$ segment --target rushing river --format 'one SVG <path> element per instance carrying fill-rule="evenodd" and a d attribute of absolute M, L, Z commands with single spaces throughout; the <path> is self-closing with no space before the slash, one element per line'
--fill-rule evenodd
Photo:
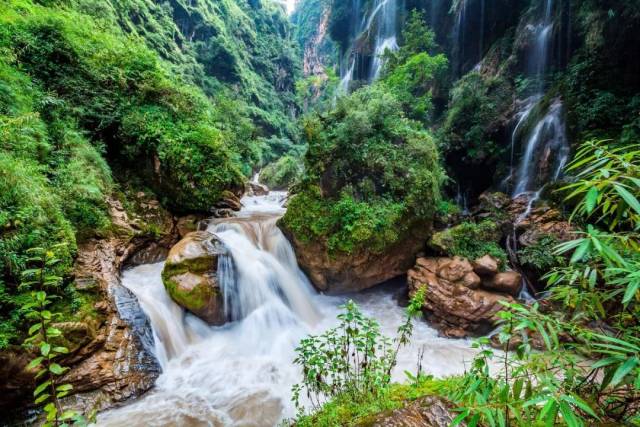
<path fill-rule="evenodd" d="M 285 193 L 271 192 L 268 196 L 244 197 L 244 208 L 236 218 L 213 221 L 209 226 L 229 250 L 229 255 L 219 260 L 218 275 L 225 293 L 227 311 L 235 321 L 222 327 L 210 327 L 175 304 L 166 294 L 161 279 L 162 263 L 143 265 L 124 272 L 122 281 L 138 298 L 142 308 L 150 319 L 155 339 L 155 352 L 163 371 L 153 390 L 135 402 L 99 415 L 97 425 L 104 426 L 272 426 L 295 414 L 290 398 L 291 386 L 300 380 L 300 371 L 292 362 L 300 339 L 311 333 L 319 333 L 335 325 L 340 306 L 348 298 L 354 299 L 365 313 L 378 319 L 385 334 L 392 338 L 405 313 L 398 303 L 398 286 L 385 286 L 355 295 L 342 297 L 331 297 L 318 294 L 298 267 L 292 247 L 275 225 L 278 217 L 284 213 Z M 439 338 L 436 331 L 422 321 L 417 321 L 411 345 L 401 351 L 393 379 L 403 380 L 405 370 L 416 372 L 420 352 L 424 352 L 421 369 L 438 377 L 461 373 L 474 355 L 468 341 Z"/>

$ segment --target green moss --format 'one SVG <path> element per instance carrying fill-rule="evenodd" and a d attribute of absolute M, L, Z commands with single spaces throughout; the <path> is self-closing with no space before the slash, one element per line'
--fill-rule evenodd
<path fill-rule="evenodd" d="M 295 189 L 282 223 L 300 242 L 319 242 L 325 245 L 329 253 L 352 253 L 363 250 L 379 253 L 401 240 L 410 232 L 418 230 L 418 234 L 427 234 L 440 196 L 440 185 L 444 178 L 432 137 L 415 123 L 406 119 L 397 100 L 382 87 L 365 87 L 348 97 L 340 99 L 335 109 L 325 114 L 314 114 L 305 120 L 303 128 L 304 138 L 309 145 L 305 158 L 306 175 Z"/>
<path fill-rule="evenodd" d="M 474 260 L 487 254 L 492 256 L 499 260 L 501 268 L 505 268 L 507 263 L 507 257 L 506 253 L 499 244 L 501 236 L 501 233 L 494 222 L 486 220 L 479 223 L 465 222 L 434 234 L 430 242 L 430 246 L 448 256 L 459 256 Z"/>
<path fill-rule="evenodd" d="M 203 308 L 216 296 L 219 291 L 213 287 L 203 278 L 201 282 L 188 291 L 184 291 L 180 290 L 178 284 L 174 279 L 177 276 L 187 273 L 191 273 L 197 275 L 204 275 L 212 269 L 213 258 L 210 256 L 199 257 L 186 259 L 179 263 L 173 263 L 167 262 L 162 272 L 162 278 L 164 286 L 171 297 L 180 305 L 188 309 L 196 311 Z"/>
<path fill-rule="evenodd" d="M 443 379 L 435 379 L 431 377 L 423 377 L 416 382 L 411 384 L 392 384 L 383 392 L 379 398 L 374 399 L 368 396 L 341 396 L 323 405 L 317 412 L 300 417 L 295 420 L 295 425 L 301 427 L 313 426 L 328 427 L 342 426 L 347 427 L 370 427 L 378 415 L 401 408 L 415 399 L 426 396 L 437 396 L 444 387 L 452 387 L 461 381 L 457 376 Z"/>
<path fill-rule="evenodd" d="M 556 268 L 566 264 L 566 258 L 556 253 L 556 247 L 560 242 L 554 235 L 544 235 L 539 238 L 535 244 L 521 248 L 517 254 L 520 264 L 535 271 L 541 275 Z"/>

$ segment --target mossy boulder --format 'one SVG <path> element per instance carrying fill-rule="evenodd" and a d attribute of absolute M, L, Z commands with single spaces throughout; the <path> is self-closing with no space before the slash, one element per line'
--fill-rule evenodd
<path fill-rule="evenodd" d="M 170 251 L 162 273 L 162 280 L 169 295 L 176 303 L 211 325 L 222 325 L 225 321 L 222 292 L 217 277 L 218 256 L 223 253 L 223 246 L 214 235 L 205 231 L 196 231 L 188 234 L 173 247 Z"/>

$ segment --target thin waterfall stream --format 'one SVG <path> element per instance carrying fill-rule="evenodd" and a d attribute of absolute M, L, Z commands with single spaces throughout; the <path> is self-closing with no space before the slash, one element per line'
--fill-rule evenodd
<path fill-rule="evenodd" d="M 237 217 L 211 220 L 208 227 L 225 245 L 229 255 L 219 257 L 218 274 L 225 293 L 227 314 L 235 321 L 221 327 L 210 327 L 175 304 L 166 293 L 161 278 L 163 263 L 138 266 L 123 272 L 122 283 L 136 295 L 151 324 L 155 341 L 155 354 L 163 370 L 154 389 L 134 403 L 101 414 L 96 423 L 101 426 L 275 426 L 282 420 L 296 415 L 291 400 L 291 386 L 299 381 L 301 372 L 293 363 L 296 345 L 308 334 L 319 333 L 335 325 L 340 306 L 350 297 L 358 303 L 365 314 L 376 318 L 387 336 L 393 337 L 404 316 L 404 309 L 398 305 L 397 296 L 403 284 L 386 285 L 358 294 L 338 297 L 318 295 L 298 266 L 292 247 L 275 223 L 285 210 L 286 192 L 271 192 L 265 196 L 244 197 L 242 210 Z M 417 320 L 410 346 L 401 349 L 393 380 L 404 381 L 404 371 L 416 372 L 421 352 L 423 372 L 444 376 L 462 373 L 475 354 L 468 341 L 442 338 L 422 320 Z"/>

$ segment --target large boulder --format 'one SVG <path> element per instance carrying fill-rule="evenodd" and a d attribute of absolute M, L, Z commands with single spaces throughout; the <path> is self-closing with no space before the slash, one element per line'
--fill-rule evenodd
<path fill-rule="evenodd" d="M 320 291 L 332 294 L 340 294 L 361 291 L 399 276 L 404 275 L 414 262 L 416 254 L 422 250 L 424 245 L 424 236 L 409 238 L 392 246 L 382 253 L 376 253 L 366 250 L 360 250 L 351 254 L 332 254 L 327 251 L 326 246 L 322 241 L 303 242 L 284 227 L 283 231 L 294 247 L 298 263 L 302 270 L 306 273 L 313 284 Z"/>
<path fill-rule="evenodd" d="M 486 276 L 482 278 L 475 272 L 472 264 L 464 258 L 456 257 L 452 258 L 418 258 L 414 267 L 407 274 L 410 295 L 425 287 L 426 297 L 423 308 L 427 319 L 446 336 L 455 337 L 475 336 L 487 333 L 493 328 L 497 318 L 496 314 L 503 309 L 501 302 L 514 302 L 513 297 L 505 293 L 495 292 L 484 287 L 487 280 L 494 280 L 494 276 Z"/>
<path fill-rule="evenodd" d="M 213 234 L 203 231 L 196 231 L 188 234 L 173 247 L 170 251 L 162 273 L 162 279 L 167 292 L 175 302 L 211 325 L 222 325 L 225 321 L 222 294 L 216 274 L 219 254 L 223 252 L 223 247 Z"/>

